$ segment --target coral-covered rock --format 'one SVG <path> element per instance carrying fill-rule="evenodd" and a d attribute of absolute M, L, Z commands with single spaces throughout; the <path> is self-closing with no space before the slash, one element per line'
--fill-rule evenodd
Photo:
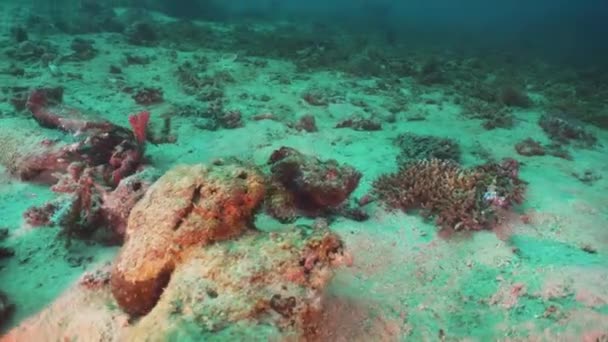
<path fill-rule="evenodd" d="M 228 111 L 218 116 L 217 115 L 216 120 L 219 124 L 220 127 L 229 129 L 233 129 L 238 128 L 243 126 L 241 113 L 238 111 Z"/>
<path fill-rule="evenodd" d="M 58 50 L 57 46 L 46 41 L 38 41 L 26 40 L 5 51 L 6 55 L 13 60 L 23 62 L 40 62 L 45 63 L 50 59 L 54 58 Z"/>
<path fill-rule="evenodd" d="M 537 141 L 531 138 L 527 138 L 519 142 L 514 146 L 518 154 L 525 156 L 542 156 L 546 154 L 544 147 Z"/>
<path fill-rule="evenodd" d="M 449 160 L 459 162 L 461 152 L 460 147 L 456 141 L 452 139 L 432 136 L 428 135 L 420 135 L 410 132 L 401 134 L 395 139 L 394 144 L 402 151 L 397 158 L 398 164 L 402 164 L 413 160 L 432 159 Z"/>
<path fill-rule="evenodd" d="M 52 107 L 52 96 L 43 89 L 36 89 L 30 96 L 27 102 L 27 107 L 32 113 L 33 118 L 43 127 L 61 130 L 67 133 L 73 133 L 81 138 L 77 142 L 54 150 L 49 149 L 20 160 L 24 165 L 17 168 L 18 173 L 31 177 L 30 173 L 36 174 L 48 170 L 61 170 L 73 162 L 82 162 L 90 167 L 102 166 L 101 175 L 104 180 L 110 182 L 115 186 L 122 178 L 134 173 L 142 162 L 144 145 L 142 141 L 138 141 L 132 131 L 103 120 L 90 120 L 74 114 L 78 110 Z M 139 126 L 140 130 L 146 128 Z"/>
<path fill-rule="evenodd" d="M 93 341 L 106 340 L 121 341 L 212 340 L 228 336 L 237 340 L 280 340 L 290 339 L 314 342 L 318 328 L 324 327 L 325 290 L 337 266 L 351 266 L 353 261 L 339 237 L 322 227 L 304 235 L 301 229 L 293 229 L 271 233 L 249 230 L 242 236 L 233 240 L 195 247 L 183 252 L 159 300 L 149 313 L 137 320 L 131 320 L 115 306 L 110 291 L 113 279 L 108 283 L 108 273 L 105 268 L 85 275 L 76 285 L 38 315 L 8 333 L 8 340 L 34 341 L 63 339 Z"/>
<path fill-rule="evenodd" d="M 522 202 L 526 184 L 518 178 L 518 163 L 511 159 L 505 159 L 501 164 L 489 163 L 469 169 L 462 169 L 454 162 L 432 159 L 405 163 L 397 173 L 382 176 L 374 182 L 374 191 L 378 198 L 390 208 L 406 211 L 414 209 L 420 209 L 423 216 L 436 216 L 437 223 L 442 229 L 469 230 L 491 229 L 502 219 L 500 214 L 514 205 Z"/>
<path fill-rule="evenodd" d="M 313 132 L 317 132 L 318 130 L 316 123 L 315 117 L 310 114 L 306 114 L 308 115 L 303 115 L 293 126 L 296 130 L 300 131 Z"/>
<path fill-rule="evenodd" d="M 96 57 L 98 50 L 94 46 L 94 40 L 80 38 L 76 37 L 72 42 L 70 46 L 73 52 L 72 54 L 63 57 L 62 60 L 67 61 L 73 61 L 77 62 L 88 61 Z"/>
<path fill-rule="evenodd" d="M 540 117 L 538 124 L 552 140 L 560 144 L 568 144 L 573 143 L 582 147 L 591 148 L 597 143 L 597 137 L 590 132 L 589 132 L 580 124 L 579 124 L 573 119 L 564 114 L 545 114 Z"/>
<path fill-rule="evenodd" d="M 132 97 L 135 102 L 140 105 L 147 106 L 155 104 L 159 104 L 164 102 L 163 94 L 163 90 L 159 88 L 144 87 L 144 88 L 138 90 Z"/>
<path fill-rule="evenodd" d="M 272 179 L 283 185 L 286 190 L 292 194 L 296 205 L 299 209 L 316 211 L 336 207 L 342 204 L 356 188 L 361 177 L 360 173 L 352 167 L 347 165 L 340 165 L 334 160 L 323 161 L 316 157 L 304 155 L 296 150 L 288 147 L 282 147 L 272 153 L 268 163 L 271 167 Z"/>
<path fill-rule="evenodd" d="M 350 128 L 357 131 L 377 131 L 382 129 L 381 123 L 375 119 L 371 118 L 366 118 L 358 115 L 354 115 L 351 117 L 343 120 L 336 124 L 335 128 Z"/>
<path fill-rule="evenodd" d="M 531 138 L 527 138 L 519 142 L 515 145 L 515 149 L 519 155 L 526 156 L 540 156 L 549 155 L 564 159 L 571 160 L 572 158 L 571 154 L 561 145 L 557 143 L 543 145 L 539 142 Z"/>
<path fill-rule="evenodd" d="M 296 231 L 270 234 L 251 231 L 241 238 L 233 242 L 231 248 L 225 243 L 210 245 L 205 250 L 194 254 L 188 262 L 174 272 L 173 276 L 157 306 L 145 319 L 140 330 L 147 326 L 150 330 L 154 329 L 153 322 L 158 322 L 169 312 L 177 313 L 185 321 L 193 319 L 206 330 L 213 331 L 235 328 L 235 324 L 244 324 L 258 336 L 267 335 L 260 329 L 263 324 L 268 328 L 304 338 L 310 333 L 309 327 L 321 323 L 322 295 L 333 274 L 333 267 L 350 264 L 353 260 L 344 250 L 342 242 L 336 235 L 324 230 L 302 239 Z"/>
<path fill-rule="evenodd" d="M 170 279 L 173 271 L 193 248 L 199 248 L 210 243 L 233 238 L 243 233 L 251 221 L 254 210 L 264 197 L 264 178 L 254 170 L 236 166 L 218 166 L 208 167 L 197 165 L 177 167 L 168 172 L 155 183 L 130 213 L 126 234 L 126 242 L 114 266 L 112 274 L 112 293 L 121 307 L 131 315 L 143 315 L 154 307 L 163 289 Z"/>

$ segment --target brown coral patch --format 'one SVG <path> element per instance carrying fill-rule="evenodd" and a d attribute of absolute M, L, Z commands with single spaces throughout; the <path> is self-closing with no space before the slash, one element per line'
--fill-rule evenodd
<path fill-rule="evenodd" d="M 476 230 L 492 228 L 501 218 L 501 213 L 516 203 L 521 203 L 526 184 L 518 178 L 518 163 L 510 159 L 504 161 L 500 164 L 490 163 L 469 169 L 463 169 L 453 162 L 432 159 L 409 162 L 403 165 L 397 173 L 382 176 L 374 182 L 374 191 L 378 198 L 390 208 L 406 211 L 418 209 L 423 217 L 435 216 L 437 225 L 443 229 L 462 230 Z"/>

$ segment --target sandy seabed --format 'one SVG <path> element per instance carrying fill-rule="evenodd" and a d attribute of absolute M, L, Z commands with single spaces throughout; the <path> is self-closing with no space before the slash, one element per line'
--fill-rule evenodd
<path fill-rule="evenodd" d="M 356 77 L 340 71 L 301 71 L 289 61 L 249 56 L 203 48 L 195 51 L 177 51 L 165 45 L 150 47 L 134 46 L 115 34 L 79 35 L 92 41 L 98 53 L 91 61 L 69 61 L 49 68 L 34 63 L 25 67 L 26 79 L 0 73 L 1 86 L 37 87 L 61 85 L 65 90 L 64 103 L 126 127 L 128 115 L 146 109 L 151 112 L 151 130 L 161 130 L 164 116 L 183 105 L 202 105 L 185 92 L 176 74 L 177 65 L 202 58 L 206 59 L 205 75 L 228 74 L 232 80 L 221 84 L 225 109 L 242 113 L 241 127 L 207 130 L 196 116 L 172 116 L 171 133 L 176 142 L 148 146 L 146 152 L 152 165 L 163 172 L 178 164 L 209 163 L 215 159 L 234 157 L 262 166 L 274 150 L 285 145 L 309 154 L 351 165 L 364 175 L 352 197 L 364 197 L 379 174 L 395 171 L 399 150 L 392 140 L 404 131 L 450 138 L 460 143 L 464 165 L 482 164 L 480 149 L 497 159 L 512 156 L 521 162 L 520 177 L 528 183 L 525 201 L 507 221 L 494 230 L 441 236 L 434 224 L 412 213 L 389 212 L 376 202 L 366 207 L 371 218 L 361 223 L 340 217 L 330 223 L 330 229 L 341 237 L 354 260 L 352 266 L 338 269 L 324 296 L 324 324 L 318 337 L 322 340 L 345 341 L 453 341 L 605 341 L 608 337 L 608 176 L 607 132 L 589 125 L 599 142 L 593 149 L 571 149 L 572 161 L 547 155 L 528 157 L 518 155 L 513 145 L 529 137 L 546 142 L 547 138 L 536 123 L 545 110 L 541 105 L 513 109 L 514 128 L 485 130 L 478 120 L 462 118 L 462 108 L 441 85 L 425 87 L 406 77 L 386 91 L 374 77 Z M 110 307 L 113 300 L 108 291 L 86 292 L 77 285 L 83 274 L 103 267 L 115 257 L 119 248 L 75 241 L 68 249 L 57 237 L 56 227 L 30 228 L 23 221 L 22 214 L 29 206 L 42 204 L 54 196 L 48 187 L 19 181 L 2 169 L 0 173 L 0 227 L 7 227 L 10 235 L 1 244 L 14 250 L 15 256 L 1 260 L 0 286 L 17 308 L 5 327 L 3 341 L 40 341 L 49 336 L 78 336 L 79 341 L 120 339 L 120 331 L 129 330 L 129 318 Z M 34 129 L 36 124 L 25 112 L 17 113 L 8 101 L 0 103 L 0 131 L 11 132 Z M 366 131 L 333 128 L 354 113 L 373 113 L 382 123 L 382 130 Z M 123 90 L 126 86 L 160 88 L 165 102 L 141 107 Z M 246 324 L 213 334 L 201 332 L 201 339 L 251 338 Z M 308 218 L 284 225 L 261 213 L 255 223 L 265 230 L 278 231 L 297 224 L 312 224 Z M 55 33 L 43 38 L 67 55 L 73 37 Z M 306 114 L 314 116 L 318 130 L 311 132 L 295 129 L 293 123 Z M 125 65 L 126 55 L 143 56 L 151 60 L 147 65 Z M 329 94 L 326 103 L 313 103 L 305 95 L 313 91 Z M 591 184 L 574 177 L 588 170 L 599 176 Z M 407 105 L 391 115 L 387 110 L 397 97 Z M 528 91 L 535 104 L 543 102 L 542 92 Z M 0 69 L 8 69 L 14 62 L 2 56 Z M 120 75 L 107 72 L 113 64 L 123 68 Z M 74 321 L 57 321 L 57 317 L 73 317 Z M 28 138 L 40 139 L 46 132 Z M 267 336 L 281 336 L 273 331 Z"/>

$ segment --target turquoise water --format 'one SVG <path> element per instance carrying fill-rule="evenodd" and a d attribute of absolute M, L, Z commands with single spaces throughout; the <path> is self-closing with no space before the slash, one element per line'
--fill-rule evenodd
<path fill-rule="evenodd" d="M 511 3 L 425 1 L 248 1 L 39 1 L 0 3 L 0 294 L 0 341 L 283 341 L 604 341 L 608 336 L 608 149 L 608 48 L 605 41 L 608 7 L 599 1 Z"/>

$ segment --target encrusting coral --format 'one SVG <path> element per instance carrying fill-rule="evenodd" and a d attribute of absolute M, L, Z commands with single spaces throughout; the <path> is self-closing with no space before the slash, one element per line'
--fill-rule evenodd
<path fill-rule="evenodd" d="M 526 184 L 518 178 L 518 163 L 512 159 L 506 159 L 500 163 L 490 163 L 465 170 L 453 162 L 434 159 L 408 162 L 402 166 L 397 173 L 382 176 L 374 182 L 374 191 L 377 197 L 390 208 L 406 211 L 420 209 L 422 216 L 436 216 L 436 224 L 443 229 L 464 230 L 473 230 L 490 229 L 501 220 L 501 213 L 522 202 Z"/>

